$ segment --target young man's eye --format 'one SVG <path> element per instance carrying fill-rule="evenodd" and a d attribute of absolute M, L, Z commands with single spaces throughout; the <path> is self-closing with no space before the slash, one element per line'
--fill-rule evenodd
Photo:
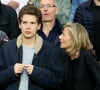
<path fill-rule="evenodd" d="M 23 24 L 24 24 L 28 23 L 24 21 Z"/>
<path fill-rule="evenodd" d="M 31 24 L 35 24 L 35 22 L 31 22 Z"/>

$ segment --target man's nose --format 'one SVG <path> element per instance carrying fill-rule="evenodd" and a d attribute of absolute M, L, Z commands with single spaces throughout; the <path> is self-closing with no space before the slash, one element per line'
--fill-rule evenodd
<path fill-rule="evenodd" d="M 25 26 L 28 28 L 32 27 L 31 26 L 29 23 Z"/>

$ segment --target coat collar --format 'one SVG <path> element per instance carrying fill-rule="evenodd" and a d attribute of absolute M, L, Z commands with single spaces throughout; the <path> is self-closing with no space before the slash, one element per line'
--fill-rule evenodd
<path fill-rule="evenodd" d="M 35 49 L 34 47 L 35 51 L 36 55 L 40 50 L 41 49 L 43 44 L 43 40 L 40 36 L 36 34 L 36 38 Z M 22 45 L 22 34 L 18 36 L 17 41 L 17 46 L 19 49 Z"/>

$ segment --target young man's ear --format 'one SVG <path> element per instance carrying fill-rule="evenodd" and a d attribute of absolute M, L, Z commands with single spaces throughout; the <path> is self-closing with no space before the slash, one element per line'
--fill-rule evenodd
<path fill-rule="evenodd" d="M 21 26 L 19 22 L 19 28 L 21 31 Z"/>

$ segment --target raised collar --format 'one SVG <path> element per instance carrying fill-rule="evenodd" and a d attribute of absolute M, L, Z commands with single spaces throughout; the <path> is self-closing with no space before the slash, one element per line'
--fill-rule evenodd
<path fill-rule="evenodd" d="M 37 54 L 40 50 L 41 49 L 43 44 L 43 40 L 40 36 L 36 34 L 36 39 L 35 46 L 34 50 L 35 48 L 35 53 Z M 22 45 L 22 34 L 18 36 L 17 41 L 17 46 L 19 49 Z"/>
<path fill-rule="evenodd" d="M 62 33 L 63 29 L 63 27 L 57 18 L 55 19 L 55 23 L 52 29 L 52 31 L 55 27 L 57 29 L 59 33 Z M 40 31 L 43 31 L 43 25 L 41 25 Z"/>

